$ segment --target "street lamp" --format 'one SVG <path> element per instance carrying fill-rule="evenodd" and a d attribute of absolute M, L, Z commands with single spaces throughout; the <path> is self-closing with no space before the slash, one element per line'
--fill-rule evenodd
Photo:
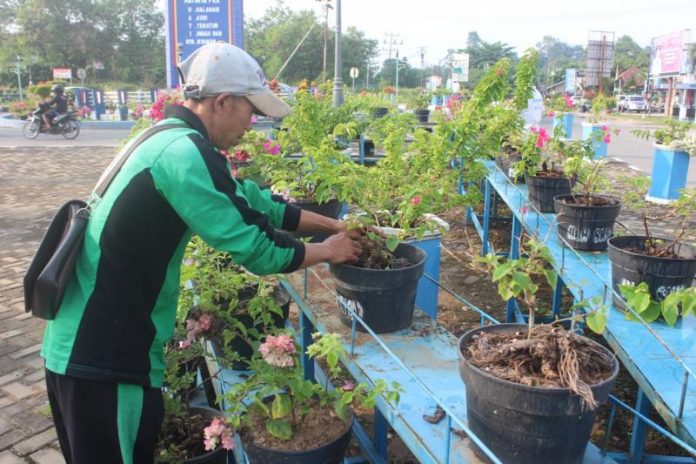
<path fill-rule="evenodd" d="M 343 104 L 344 99 L 343 92 L 342 67 L 342 54 L 341 31 L 341 0 L 336 0 L 336 29 L 335 52 L 335 73 L 333 91 L 333 104 L 337 107 Z"/>
<path fill-rule="evenodd" d="M 22 56 L 16 55 L 16 70 L 18 82 L 19 94 L 20 101 L 23 101 L 22 85 L 21 80 L 21 70 L 20 68 L 22 60 Z"/>

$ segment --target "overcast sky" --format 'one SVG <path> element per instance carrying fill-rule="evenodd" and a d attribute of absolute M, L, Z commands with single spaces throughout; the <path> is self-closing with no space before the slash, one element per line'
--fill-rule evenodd
<path fill-rule="evenodd" d="M 589 31 L 613 31 L 616 38 L 627 34 L 643 46 L 649 45 L 652 37 L 690 28 L 692 41 L 696 41 L 696 0 L 584 0 L 580 2 L 567 2 L 556 0 L 489 0 L 477 1 L 455 0 L 342 0 L 342 21 L 344 30 L 349 26 L 355 26 L 370 38 L 379 40 L 383 47 L 388 34 L 398 34 L 398 40 L 402 42 L 400 56 L 405 56 L 413 63 L 419 62 L 419 47 L 424 46 L 426 64 L 435 64 L 444 57 L 448 48 L 464 47 L 468 32 L 475 30 L 484 41 L 491 42 L 500 41 L 516 47 L 518 53 L 537 44 L 546 34 L 571 44 L 587 44 Z M 267 8 L 275 4 L 277 0 L 244 0 L 245 19 L 262 17 Z M 318 0 L 286 0 L 285 4 L 293 10 L 311 9 L 319 13 L 321 9 Z M 331 12 L 330 25 L 335 25 L 335 14 Z"/>

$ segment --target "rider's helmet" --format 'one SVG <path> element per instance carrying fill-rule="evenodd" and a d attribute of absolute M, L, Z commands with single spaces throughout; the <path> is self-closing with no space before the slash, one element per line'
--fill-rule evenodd
<path fill-rule="evenodd" d="M 63 86 L 61 84 L 57 84 L 52 87 L 52 91 L 56 94 L 58 95 L 63 94 L 64 90 Z"/>

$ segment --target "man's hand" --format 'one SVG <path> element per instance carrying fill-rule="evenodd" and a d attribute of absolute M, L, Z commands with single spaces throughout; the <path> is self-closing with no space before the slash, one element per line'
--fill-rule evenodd
<path fill-rule="evenodd" d="M 327 251 L 327 261 L 333 264 L 349 263 L 357 261 L 362 251 L 362 244 L 356 239 L 360 237 L 360 232 L 356 230 L 348 232 L 342 232 L 331 236 L 324 241 L 321 245 L 325 246 Z"/>

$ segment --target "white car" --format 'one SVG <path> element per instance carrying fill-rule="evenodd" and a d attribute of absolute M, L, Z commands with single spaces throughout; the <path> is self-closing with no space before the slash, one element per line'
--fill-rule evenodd
<path fill-rule="evenodd" d="M 617 107 L 620 112 L 644 112 L 647 108 L 647 104 L 643 96 L 639 95 L 621 95 L 617 97 Z"/>

